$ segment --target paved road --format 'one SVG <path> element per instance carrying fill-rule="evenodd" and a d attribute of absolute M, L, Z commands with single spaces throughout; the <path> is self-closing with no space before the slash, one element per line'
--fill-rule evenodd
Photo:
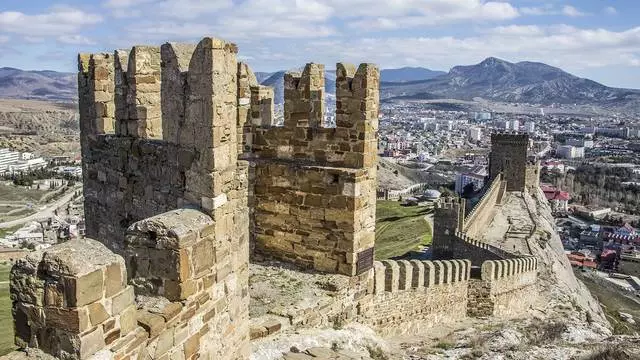
<path fill-rule="evenodd" d="M 82 189 L 82 187 L 74 187 L 67 192 L 64 196 L 52 203 L 46 204 L 47 208 L 34 214 L 18 219 L 6 222 L 0 223 L 0 228 L 8 228 L 13 227 L 41 219 L 45 219 L 53 216 L 54 210 L 67 203 L 70 202 L 76 191 Z M 35 207 L 39 205 L 34 204 Z"/>

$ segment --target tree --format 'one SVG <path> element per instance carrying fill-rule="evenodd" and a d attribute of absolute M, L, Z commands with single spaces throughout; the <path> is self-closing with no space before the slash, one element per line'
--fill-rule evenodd
<path fill-rule="evenodd" d="M 465 198 L 470 196 L 474 193 L 475 189 L 475 187 L 473 183 L 469 183 L 465 185 L 462 190 L 462 197 L 466 197 Z"/>

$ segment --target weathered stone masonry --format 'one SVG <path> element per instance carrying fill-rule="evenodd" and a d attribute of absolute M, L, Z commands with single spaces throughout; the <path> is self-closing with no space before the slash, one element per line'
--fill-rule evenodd
<path fill-rule="evenodd" d="M 96 131 L 92 115 L 98 107 L 90 96 L 80 96 L 81 126 L 82 130 L 85 201 L 87 235 L 104 241 L 108 247 L 116 251 L 122 251 L 125 229 L 134 222 L 167 211 L 189 205 L 202 209 L 214 216 L 225 214 L 239 202 L 246 201 L 242 188 L 238 187 L 239 178 L 246 177 L 247 162 L 237 161 L 237 67 L 235 46 L 216 39 L 205 39 L 197 46 L 166 44 L 161 47 L 135 47 L 128 57 L 129 66 L 125 77 L 116 65 L 116 93 L 106 92 L 99 96 L 111 96 L 116 104 L 115 120 L 117 133 L 105 135 L 106 131 Z M 107 54 L 80 57 L 80 94 L 91 94 L 94 90 L 84 88 L 85 83 L 92 84 L 102 71 L 95 67 L 95 58 L 115 58 Z M 126 59 L 119 50 L 115 56 L 117 65 Z"/>
<path fill-rule="evenodd" d="M 530 307 L 535 301 L 536 295 L 535 286 L 537 279 L 537 273 L 538 263 L 535 257 L 529 256 L 525 257 L 496 261 L 485 261 L 482 266 L 480 279 L 472 279 L 469 288 L 469 294 L 468 315 L 473 316 L 490 316 L 511 317 L 520 315 Z"/>
<path fill-rule="evenodd" d="M 376 155 L 379 84 L 379 70 L 371 64 L 363 64 L 357 69 L 352 65 L 338 63 L 336 77 L 336 128 L 323 128 L 324 98 L 324 66 L 308 63 L 302 73 L 288 73 L 285 77 L 284 127 L 270 126 L 269 104 L 263 99 L 271 94 L 259 87 L 252 88 L 252 108 L 255 121 L 252 136 L 248 141 L 252 150 L 252 160 L 255 165 L 254 210 L 255 251 L 264 257 L 280 259 L 319 271 L 355 275 L 372 267 L 375 230 Z"/>
<path fill-rule="evenodd" d="M 235 45 L 214 38 L 205 38 L 198 45 L 166 44 L 161 47 L 136 46 L 129 52 L 119 50 L 112 54 L 80 55 L 79 60 L 79 84 L 84 173 L 85 207 L 88 235 L 100 240 L 111 250 L 124 257 L 130 292 L 142 297 L 132 318 L 134 328 L 119 329 L 118 336 L 111 333 L 94 347 L 117 355 L 183 358 L 206 357 L 219 359 L 248 358 L 248 260 L 249 256 L 248 163 L 237 158 L 242 142 L 238 135 L 241 126 L 238 96 L 238 65 Z M 72 358 L 86 358 L 85 354 L 75 354 Z M 92 329 L 104 324 L 91 323 Z"/>

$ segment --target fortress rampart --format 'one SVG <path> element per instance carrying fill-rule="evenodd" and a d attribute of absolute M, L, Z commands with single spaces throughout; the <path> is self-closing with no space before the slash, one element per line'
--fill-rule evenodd
<path fill-rule="evenodd" d="M 472 280 L 469 289 L 469 305 L 468 312 L 470 316 L 492 316 L 510 317 L 521 314 L 529 308 L 535 299 L 535 291 L 534 287 L 537 280 L 537 273 L 538 263 L 535 257 L 528 256 L 513 259 L 494 261 L 487 261 L 482 264 L 481 271 L 481 278 Z"/>
<path fill-rule="evenodd" d="M 75 240 L 32 253 L 12 267 L 10 284 L 17 346 L 37 348 L 62 359 L 249 359 L 250 339 L 277 331 L 277 326 L 252 331 L 249 318 L 249 259 L 277 259 L 343 279 L 347 285 L 330 302 L 289 317 L 290 326 L 319 326 L 342 320 L 362 322 L 384 333 L 457 320 L 467 316 L 511 316 L 526 310 L 527 304 L 516 299 L 535 287 L 537 263 L 475 240 L 466 231 L 480 231 L 492 206 L 500 202 L 510 182 L 497 175 L 477 208 L 466 217 L 464 200 L 444 199 L 437 204 L 433 254 L 443 260 L 374 262 L 377 130 L 379 73 L 375 65 L 336 65 L 336 128 L 324 125 L 324 66 L 310 62 L 302 72 L 285 75 L 285 125 L 275 127 L 272 89 L 259 85 L 248 66 L 236 61 L 237 46 L 215 38 L 205 38 L 196 45 L 167 43 L 161 46 L 136 46 L 129 51 L 79 56 L 79 99 L 87 239 Z"/>
<path fill-rule="evenodd" d="M 483 195 L 470 212 L 466 215 L 466 200 L 455 198 L 443 198 L 436 201 L 434 216 L 433 257 L 437 259 L 450 259 L 459 258 L 470 259 L 474 265 L 479 265 L 485 260 L 497 260 L 509 257 L 508 253 L 487 244 L 474 240 L 475 236 L 482 234 L 493 218 L 495 212 L 494 207 L 500 204 L 505 194 L 506 188 L 506 182 L 502 180 L 502 175 L 498 174 L 486 189 Z"/>
<path fill-rule="evenodd" d="M 469 260 L 431 261 L 396 261 L 387 260 L 374 263 L 374 296 L 368 301 L 360 304 L 361 314 L 358 321 L 368 323 L 381 330 L 395 328 L 409 328 L 421 322 L 434 323 L 446 323 L 466 317 L 467 299 L 467 290 L 471 266 Z"/>

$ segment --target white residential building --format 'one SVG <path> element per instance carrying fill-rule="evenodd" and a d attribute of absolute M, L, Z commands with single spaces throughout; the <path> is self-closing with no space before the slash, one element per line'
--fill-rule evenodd
<path fill-rule="evenodd" d="M 558 157 L 567 159 L 582 158 L 584 157 L 584 147 L 577 147 L 569 145 L 563 145 L 558 147 L 556 150 L 556 154 Z"/>
<path fill-rule="evenodd" d="M 480 141 L 482 136 L 482 132 L 481 128 L 477 127 L 470 127 L 468 133 L 468 137 L 470 141 L 476 142 Z"/>
<path fill-rule="evenodd" d="M 8 171 L 13 173 L 14 172 L 19 172 L 26 171 L 43 168 L 47 167 L 47 162 L 42 158 L 34 158 L 27 160 L 20 160 L 8 165 Z"/>
<path fill-rule="evenodd" d="M 20 154 L 19 152 L 11 151 L 10 149 L 4 148 L 0 150 L 0 166 L 5 166 L 10 164 L 16 161 L 20 160 Z"/>
<path fill-rule="evenodd" d="M 525 131 L 530 134 L 535 133 L 535 123 L 532 121 L 528 121 L 526 122 L 525 123 Z"/>

